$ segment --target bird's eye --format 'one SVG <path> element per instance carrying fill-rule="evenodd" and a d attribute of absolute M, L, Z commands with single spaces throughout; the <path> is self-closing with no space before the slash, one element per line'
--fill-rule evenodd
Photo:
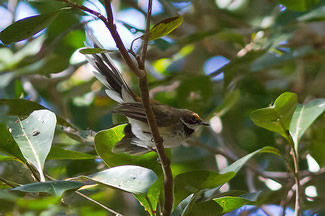
<path fill-rule="evenodd" d="M 191 122 L 194 123 L 198 122 L 197 121 L 197 118 L 194 116 L 191 117 Z"/>

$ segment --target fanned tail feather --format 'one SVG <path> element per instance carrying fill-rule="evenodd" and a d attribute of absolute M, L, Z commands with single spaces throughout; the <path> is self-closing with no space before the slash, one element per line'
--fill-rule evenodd
<path fill-rule="evenodd" d="M 105 92 L 110 97 L 114 100 L 119 103 L 128 102 L 135 102 L 135 96 L 126 83 L 118 69 L 117 69 L 108 53 L 102 53 L 98 54 L 91 54 L 85 55 L 89 63 L 97 70 L 93 72 L 97 79 L 107 88 Z M 103 46 L 99 42 L 92 34 L 88 32 L 86 37 L 92 42 L 94 47 L 103 49 Z M 91 46 L 85 43 L 86 48 Z"/>

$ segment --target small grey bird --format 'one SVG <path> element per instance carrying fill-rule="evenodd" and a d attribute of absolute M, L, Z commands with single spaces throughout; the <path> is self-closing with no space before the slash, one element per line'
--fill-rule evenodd
<path fill-rule="evenodd" d="M 107 88 L 105 91 L 108 96 L 119 104 L 113 112 L 118 114 L 122 114 L 127 117 L 129 122 L 125 128 L 124 131 L 125 136 L 114 146 L 113 152 L 116 153 L 142 154 L 155 149 L 156 147 L 152 137 L 151 131 L 147 122 L 145 110 L 141 102 L 141 98 L 131 91 L 121 74 L 115 66 L 110 56 L 106 53 L 102 53 L 98 54 L 92 54 L 86 55 L 87 59 L 96 70 L 94 74 L 99 81 Z M 187 138 L 191 136 L 198 127 L 202 125 L 208 126 L 209 124 L 202 120 L 197 113 L 186 109 L 178 109 L 167 105 L 161 104 L 157 101 L 151 100 L 152 107 L 157 123 L 160 134 L 163 139 L 164 148 L 170 148 L 178 146 L 184 143 Z M 93 42 L 95 48 L 103 48 L 101 44 L 95 39 L 93 35 L 86 36 Z"/>

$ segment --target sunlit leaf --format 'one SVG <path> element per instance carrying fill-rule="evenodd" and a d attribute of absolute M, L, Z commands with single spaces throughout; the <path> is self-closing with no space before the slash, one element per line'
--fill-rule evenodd
<path fill-rule="evenodd" d="M 41 181 L 45 181 L 43 170 L 45 160 L 49 152 L 51 147 L 55 129 L 56 123 L 56 118 L 55 114 L 50 111 L 46 110 L 40 110 L 32 112 L 29 117 L 23 120 L 18 117 L 13 117 L 9 119 L 7 123 L 10 128 L 12 136 L 18 145 L 25 159 L 30 163 L 34 165 L 40 174 Z"/>
<path fill-rule="evenodd" d="M 158 23 L 150 29 L 149 36 L 149 40 L 155 40 L 159 38 L 167 35 L 173 31 L 175 29 L 181 25 L 183 21 L 183 17 L 179 16 L 175 17 L 172 17 L 164 20 Z M 142 37 L 144 37 L 143 35 Z"/>
<path fill-rule="evenodd" d="M 272 153 L 280 156 L 280 154 L 279 150 L 273 147 L 267 146 L 265 147 L 264 147 L 243 157 L 232 163 L 232 164 L 220 171 L 220 173 L 224 173 L 233 172 L 237 173 L 245 164 L 246 162 L 258 153 Z"/>
<path fill-rule="evenodd" d="M 238 197 L 232 196 L 225 196 L 214 199 L 222 208 L 223 209 L 222 214 L 224 214 L 234 210 L 241 207 L 242 206 L 248 204 L 253 204 L 257 199 L 260 193 L 261 192 L 259 192 L 255 193 L 245 194 Z"/>
<path fill-rule="evenodd" d="M 296 108 L 297 102 L 297 95 L 289 92 L 285 92 L 278 97 L 273 105 L 269 107 L 256 110 L 251 113 L 251 119 L 254 123 L 256 125 L 279 134 L 287 139 L 289 139 L 287 132 L 289 129 L 290 121 L 294 112 Z"/>
<path fill-rule="evenodd" d="M 305 132 L 314 121 L 324 112 L 325 108 L 325 99 L 316 99 L 311 101 L 307 104 L 298 104 L 296 109 L 292 117 L 290 125 L 290 133 L 294 142 L 296 151 L 297 153 L 298 148 L 298 144 L 301 138 Z"/>
<path fill-rule="evenodd" d="M 15 42 L 17 42 L 28 38 L 39 32 L 48 26 L 62 10 L 58 10 L 58 11 L 51 12 L 29 17 L 16 21 L 1 32 L 0 33 L 0 39 L 3 43 L 8 44 Z"/>
<path fill-rule="evenodd" d="M 157 179 L 157 176 L 152 170 L 142 167 L 130 165 L 120 166 L 111 168 L 89 176 L 88 178 L 99 183 L 118 189 L 128 192 L 136 194 L 147 194 L 148 190 L 154 183 Z"/>
<path fill-rule="evenodd" d="M 14 190 L 28 192 L 44 192 L 50 194 L 54 196 L 62 196 L 63 193 L 68 190 L 72 190 L 74 189 L 76 190 L 81 187 L 85 184 L 77 181 L 48 181 L 46 182 L 38 182 L 24 185 L 11 189 Z"/>
<path fill-rule="evenodd" d="M 38 110 L 46 109 L 45 107 L 39 104 L 32 101 L 27 100 L 23 99 L 0 99 L 0 106 L 8 106 L 9 110 L 8 111 L 8 115 L 13 115 L 17 116 L 21 118 L 24 118 L 30 115 L 33 111 Z M 63 125 L 61 126 L 72 127 L 72 128 L 75 126 L 73 126 L 64 119 L 59 116 L 57 116 L 58 124 Z"/>

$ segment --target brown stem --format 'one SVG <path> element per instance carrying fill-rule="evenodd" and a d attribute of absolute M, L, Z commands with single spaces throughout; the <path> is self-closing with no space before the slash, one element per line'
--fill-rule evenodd
<path fill-rule="evenodd" d="M 143 42 L 143 46 L 140 60 L 139 64 L 139 68 L 142 70 L 146 69 L 145 68 L 145 60 L 148 46 L 149 38 L 150 28 L 150 24 L 152 9 L 152 0 L 149 0 L 148 3 L 148 7 L 146 23 L 146 30 L 144 36 Z"/>
<path fill-rule="evenodd" d="M 32 174 L 36 181 L 37 180 L 39 183 L 41 181 L 34 168 L 33 169 L 33 165 L 32 167 L 27 161 L 26 166 L 28 167 Z"/>
<path fill-rule="evenodd" d="M 139 85 L 140 85 L 142 101 L 146 112 L 147 118 L 148 123 L 151 129 L 151 132 L 153 136 L 154 141 L 156 145 L 157 151 L 161 164 L 164 175 L 164 187 L 165 199 L 163 209 L 163 215 L 165 216 L 169 216 L 171 212 L 173 204 L 173 178 L 170 166 L 170 161 L 166 155 L 164 149 L 163 144 L 163 140 L 160 136 L 157 125 L 151 106 L 149 102 L 149 94 L 147 82 L 147 78 L 146 76 L 143 78 L 139 79 Z"/>

